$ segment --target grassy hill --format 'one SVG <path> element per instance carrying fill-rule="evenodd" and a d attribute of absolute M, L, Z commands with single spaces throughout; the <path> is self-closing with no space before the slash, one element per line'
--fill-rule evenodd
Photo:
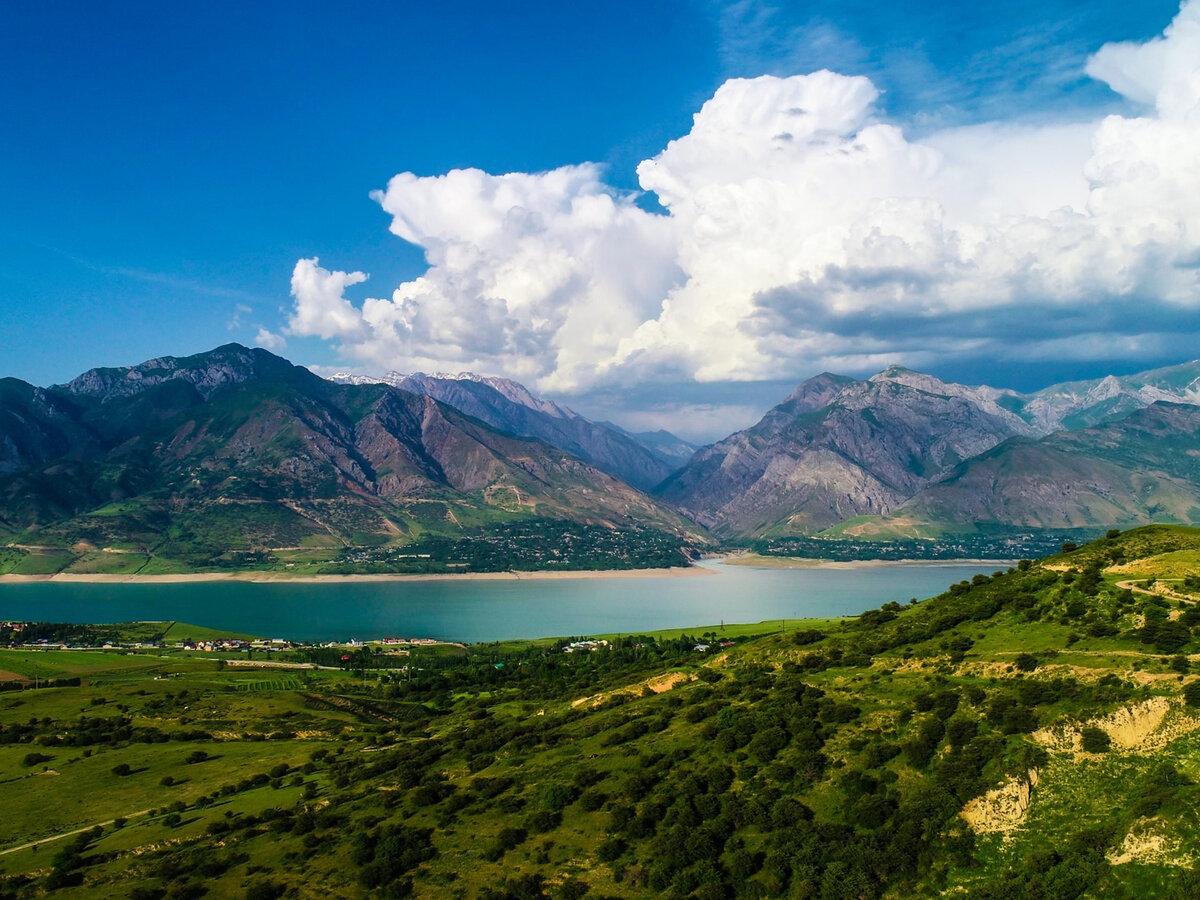
<path fill-rule="evenodd" d="M 1195 897 L 1200 890 L 1195 837 L 1200 827 L 1200 570 L 1181 555 L 1200 554 L 1200 530 L 1151 526 L 955 586 L 921 604 L 892 603 L 853 619 L 622 637 L 597 650 L 566 653 L 567 641 L 395 650 L 311 650 L 293 659 L 343 667 L 343 671 L 258 669 L 178 655 L 142 656 L 0 653 L 0 670 L 85 668 L 80 685 L 0 694 L 0 766 L 8 814 L 0 825 L 0 896 L 145 897 L 877 897 L 1088 898 Z M 1159 558 L 1170 558 L 1170 574 L 1153 571 Z"/>

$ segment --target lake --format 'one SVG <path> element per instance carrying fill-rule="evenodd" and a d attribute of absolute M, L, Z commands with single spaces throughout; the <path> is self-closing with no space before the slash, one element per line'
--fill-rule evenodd
<path fill-rule="evenodd" d="M 821 617 L 855 614 L 893 600 L 903 603 L 942 592 L 950 583 L 1005 567 L 1002 563 L 881 565 L 856 568 L 752 568 L 707 561 L 702 565 L 718 574 L 705 577 L 576 578 L 531 580 L 411 581 L 289 584 L 285 583 L 89 584 L 37 583 L 0 585 L 0 619 L 99 623 L 146 620 L 177 621 L 276 638 L 307 640 L 425 637 L 473 643 L 517 638 L 639 632 L 669 628 L 763 621 L 776 618 Z"/>

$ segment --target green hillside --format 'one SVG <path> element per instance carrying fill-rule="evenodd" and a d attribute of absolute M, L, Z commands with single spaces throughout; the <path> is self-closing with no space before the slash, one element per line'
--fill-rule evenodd
<path fill-rule="evenodd" d="M 78 685 L 0 694 L 0 763 L 8 814 L 0 827 L 0 896 L 145 897 L 780 897 L 1185 898 L 1200 892 L 1195 840 L 1200 824 L 1200 566 L 1186 572 L 1180 556 L 1200 547 L 1196 529 L 1152 526 L 968 582 L 920 604 L 894 603 L 845 621 L 769 623 L 753 628 L 621 637 L 598 649 L 564 653 L 568 641 L 430 648 L 297 651 L 292 658 L 342 670 L 253 669 L 182 655 L 122 657 L 96 653 L 95 675 Z M 4 651 L 0 667 L 18 678 L 34 664 L 46 678 L 79 655 Z M 1126 567 L 1170 553 L 1177 570 L 1167 579 Z"/>

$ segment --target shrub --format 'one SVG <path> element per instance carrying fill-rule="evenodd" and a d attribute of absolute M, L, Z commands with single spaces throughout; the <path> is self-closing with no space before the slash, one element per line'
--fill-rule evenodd
<path fill-rule="evenodd" d="M 605 841 L 598 846 L 596 851 L 598 859 L 602 862 L 610 863 L 622 856 L 627 847 L 626 843 L 619 838 L 614 837 Z"/>
<path fill-rule="evenodd" d="M 1103 753 L 1109 751 L 1111 740 L 1108 734 L 1100 728 L 1093 726 L 1087 726 L 1082 729 L 1082 748 L 1085 752 L 1094 753 Z"/>
<path fill-rule="evenodd" d="M 484 858 L 494 862 L 503 857 L 505 853 L 524 842 L 527 837 L 527 832 L 521 828 L 506 827 L 501 829 L 494 839 L 484 849 Z"/>
<path fill-rule="evenodd" d="M 1158 651 L 1164 653 L 1172 653 L 1179 650 L 1191 640 L 1191 633 L 1189 628 L 1180 621 L 1164 621 L 1159 624 L 1152 643 Z"/>
<path fill-rule="evenodd" d="M 553 830 L 561 824 L 562 818 L 561 813 L 547 810 L 541 810 L 532 814 L 527 820 L 528 830 L 538 834 L 545 833 Z"/>
<path fill-rule="evenodd" d="M 1035 655 L 1028 653 L 1022 653 L 1017 655 L 1014 660 L 1014 664 L 1019 671 L 1026 672 L 1031 672 L 1037 669 L 1038 665 L 1038 661 Z"/>
<path fill-rule="evenodd" d="M 821 641 L 826 635 L 822 632 L 817 630 L 807 629 L 795 631 L 791 639 L 794 644 L 800 646 L 804 646 Z"/>
<path fill-rule="evenodd" d="M 245 894 L 246 900 L 276 900 L 284 894 L 285 886 L 275 882 L 267 880 L 253 883 L 247 889 Z"/>
<path fill-rule="evenodd" d="M 130 775 L 132 770 L 129 764 L 125 763 L 121 763 L 111 769 L 111 774 L 118 777 L 124 777 Z"/>
<path fill-rule="evenodd" d="M 1183 693 L 1185 701 L 1189 707 L 1200 707 L 1200 681 L 1190 683 L 1185 687 Z"/>
<path fill-rule="evenodd" d="M 957 717 L 949 720 L 947 724 L 947 736 L 950 743 L 953 747 L 964 747 L 976 736 L 978 727 L 975 721 L 965 718 Z"/>

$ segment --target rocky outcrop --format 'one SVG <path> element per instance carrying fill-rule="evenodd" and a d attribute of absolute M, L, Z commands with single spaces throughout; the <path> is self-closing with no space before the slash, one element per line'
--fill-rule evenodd
<path fill-rule="evenodd" d="M 1185 845 L 1181 835 L 1172 830 L 1169 824 L 1159 817 L 1138 819 L 1119 845 L 1111 848 L 1106 853 L 1106 860 L 1113 866 L 1135 863 L 1153 865 L 1166 865 L 1190 868 L 1195 864 L 1195 854 Z"/>
<path fill-rule="evenodd" d="M 1007 834 L 1017 829 L 1024 820 L 1040 775 L 1035 767 L 1029 770 L 1024 777 L 1014 777 L 998 788 L 968 802 L 960 814 L 974 832 L 982 834 Z"/>
<path fill-rule="evenodd" d="M 211 351 L 187 357 L 165 357 L 153 359 L 135 366 L 91 369 L 59 388 L 66 393 L 95 399 L 104 402 L 115 399 L 131 397 L 170 381 L 177 380 L 193 386 L 206 399 L 219 389 L 255 378 L 289 374 L 293 367 L 290 363 L 262 349 L 252 349 L 236 344 L 228 344 Z"/>

